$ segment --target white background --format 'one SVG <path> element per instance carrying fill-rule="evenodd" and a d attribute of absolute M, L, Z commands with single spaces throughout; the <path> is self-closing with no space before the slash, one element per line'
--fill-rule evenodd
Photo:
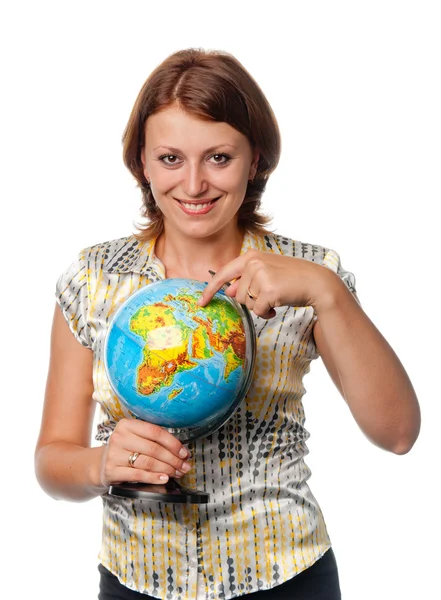
<path fill-rule="evenodd" d="M 438 596 L 440 520 L 439 470 L 440 370 L 440 248 L 439 237 L 441 108 L 440 69 L 441 12 L 439 2 L 407 1 L 214 2 L 136 1 L 15 2 L 1 9 L 1 156 L 2 332 L 1 539 L 4 553 L 2 579 L 13 587 L 7 598 L 43 597 L 47 600 L 96 599 L 98 580 L 96 568 L 100 536 L 100 499 L 81 504 L 54 501 L 43 493 L 34 479 L 33 456 L 43 402 L 56 279 L 83 247 L 133 233 L 133 222 L 139 220 L 140 194 L 122 163 L 120 138 L 135 98 L 146 76 L 172 51 L 192 46 L 226 50 L 234 54 L 259 82 L 273 107 L 282 131 L 283 153 L 280 165 L 269 182 L 264 199 L 264 209 L 272 214 L 277 231 L 293 238 L 334 248 L 340 253 L 344 267 L 356 274 L 358 292 L 364 309 L 396 351 L 411 378 L 422 406 L 423 423 L 420 438 L 409 455 L 394 456 L 370 444 L 359 430 L 319 360 L 306 378 L 305 404 L 310 441 L 311 488 L 322 506 L 339 565 L 344 600 L 431 600 Z"/>

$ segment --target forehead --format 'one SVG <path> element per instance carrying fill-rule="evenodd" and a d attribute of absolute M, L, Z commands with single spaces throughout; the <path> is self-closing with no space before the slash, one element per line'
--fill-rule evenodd
<path fill-rule="evenodd" d="M 172 106 L 162 110 L 149 117 L 146 122 L 145 131 L 146 147 L 161 145 L 196 144 L 204 145 L 208 142 L 212 144 L 233 144 L 238 146 L 249 145 L 246 137 L 227 123 L 223 122 L 208 121 L 191 114 L 176 106 Z"/>

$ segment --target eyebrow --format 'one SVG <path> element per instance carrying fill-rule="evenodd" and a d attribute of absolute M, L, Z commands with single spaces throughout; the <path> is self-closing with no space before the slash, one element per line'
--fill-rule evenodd
<path fill-rule="evenodd" d="M 227 146 L 232 148 L 237 149 L 237 147 L 231 144 L 225 143 L 221 143 L 206 149 L 202 152 L 203 154 L 211 152 L 220 148 L 223 147 Z M 170 146 L 165 145 L 161 145 L 159 146 L 154 148 L 153 151 L 158 150 L 156 149 L 162 148 L 166 149 L 174 153 L 183 153 L 183 151 L 177 148 Z"/>

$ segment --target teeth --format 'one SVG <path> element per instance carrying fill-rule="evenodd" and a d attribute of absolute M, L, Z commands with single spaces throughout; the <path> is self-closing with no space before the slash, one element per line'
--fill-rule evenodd
<path fill-rule="evenodd" d="M 211 200 L 210 202 L 203 204 L 192 204 L 181 202 L 181 203 L 186 209 L 191 210 L 196 212 L 204 209 L 210 205 L 211 204 Z"/>

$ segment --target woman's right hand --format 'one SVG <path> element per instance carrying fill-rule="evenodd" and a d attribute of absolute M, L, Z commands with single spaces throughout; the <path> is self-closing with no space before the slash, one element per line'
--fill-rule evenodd
<path fill-rule="evenodd" d="M 134 482 L 156 484 L 164 484 L 171 477 L 178 478 L 189 471 L 192 466 L 186 461 L 190 456 L 188 449 L 175 437 L 165 429 L 157 425 L 134 419 L 123 418 L 117 424 L 103 452 L 101 464 L 101 483 L 106 487 L 123 482 Z M 134 462 L 133 467 L 129 465 L 129 458 L 134 453 L 140 453 Z"/>

